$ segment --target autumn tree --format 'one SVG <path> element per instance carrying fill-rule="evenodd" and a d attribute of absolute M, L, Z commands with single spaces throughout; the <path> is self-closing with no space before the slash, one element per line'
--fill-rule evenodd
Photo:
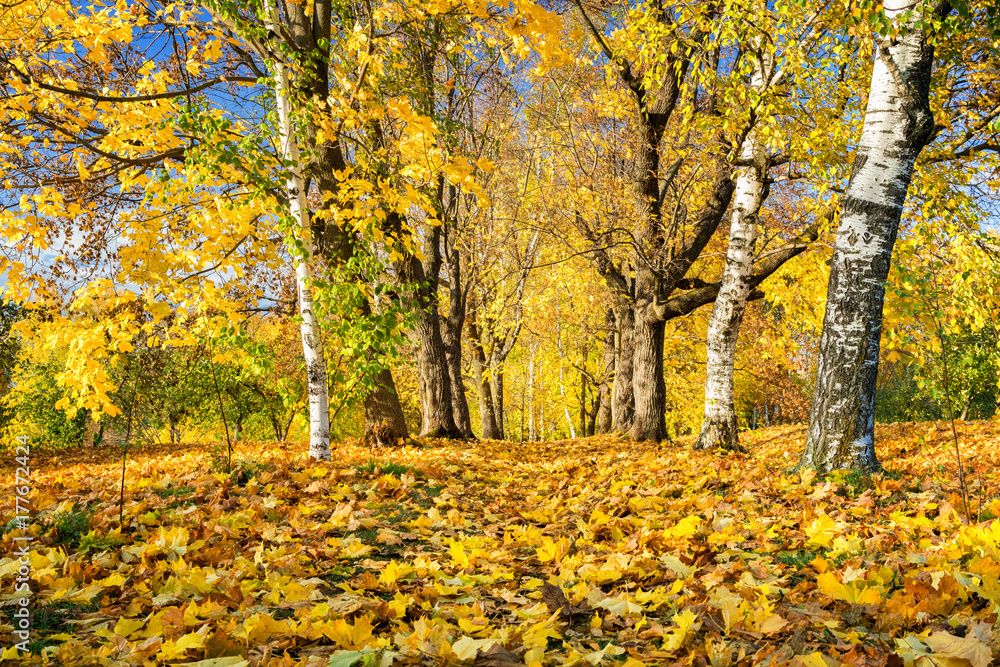
<path fill-rule="evenodd" d="M 943 134 L 952 141 L 952 156 L 965 149 L 971 156 L 984 147 L 972 142 L 995 119 L 1000 108 L 983 107 L 980 95 L 954 91 L 954 79 L 939 89 L 933 86 L 935 55 L 939 50 L 950 56 L 957 55 L 947 41 L 968 39 L 964 31 L 957 31 L 958 21 L 948 18 L 955 6 L 951 3 L 921 3 L 916 6 L 887 2 L 882 13 L 872 17 L 878 28 L 870 37 L 869 47 L 873 62 L 864 123 L 849 182 L 843 198 L 830 278 L 808 438 L 801 463 L 822 470 L 841 468 L 880 469 L 874 446 L 874 405 L 882 330 L 882 310 L 893 250 L 911 181 L 923 148 Z M 991 30 L 996 19 L 984 14 L 984 8 L 962 4 L 962 15 L 978 17 L 978 30 Z M 953 127 L 936 123 L 935 112 L 942 107 Z M 993 45 L 987 37 L 981 57 L 988 57 Z M 935 99 L 931 94 L 941 92 L 943 99 Z M 969 53 L 960 54 L 967 63 Z"/>
<path fill-rule="evenodd" d="M 628 234 L 632 257 L 617 257 L 607 249 L 616 245 L 616 227 L 588 219 L 587 207 L 580 207 L 576 220 L 590 243 L 595 265 L 615 295 L 619 327 L 613 407 L 618 429 L 627 424 L 634 440 L 666 438 L 663 351 L 664 323 L 715 301 L 723 284 L 691 274 L 730 205 L 735 186 L 733 166 L 745 137 L 753 126 L 753 109 L 749 121 L 726 118 L 721 105 L 740 80 L 741 70 L 724 65 L 735 52 L 734 35 L 723 28 L 724 18 L 711 7 L 701 7 L 697 19 L 683 10 L 658 4 L 633 13 L 631 30 L 644 30 L 648 38 L 636 55 L 629 56 L 636 43 L 614 48 L 579 3 L 581 17 L 637 108 L 632 134 L 635 142 L 630 158 L 633 195 L 629 208 L 637 224 Z M 787 261 L 802 252 L 819 232 L 816 223 L 760 257 L 741 284 L 748 294 Z M 736 139 L 719 130 L 728 123 Z M 708 148 L 698 156 L 695 146 Z"/>

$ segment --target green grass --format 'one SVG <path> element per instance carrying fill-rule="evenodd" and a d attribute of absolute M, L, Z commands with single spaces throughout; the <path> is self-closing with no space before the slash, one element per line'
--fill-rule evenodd
<path fill-rule="evenodd" d="M 414 472 L 411 467 L 393 462 L 377 462 L 374 458 L 370 458 L 367 462 L 353 467 L 354 469 L 362 473 L 371 474 L 385 474 L 396 477 L 399 477 L 408 472 Z"/>
<path fill-rule="evenodd" d="M 390 525 L 397 526 L 405 522 L 411 521 L 417 517 L 418 513 L 406 505 L 395 501 L 387 501 L 383 502 L 370 502 L 366 504 L 366 508 L 372 510 L 375 518 L 381 519 L 385 521 Z"/>
<path fill-rule="evenodd" d="M 442 493 L 445 487 L 441 486 L 427 486 L 421 491 L 416 491 L 413 496 L 414 499 L 421 508 L 428 509 L 434 505 L 434 499 Z"/>
<path fill-rule="evenodd" d="M 774 556 L 779 562 L 797 569 L 801 569 L 807 565 L 818 556 L 816 553 L 804 550 L 791 551 L 779 552 Z"/>
<path fill-rule="evenodd" d="M 163 499 L 173 496 L 179 498 L 189 495 L 195 492 L 195 487 L 179 487 L 181 488 L 173 489 L 167 488 L 153 489 L 153 493 Z"/>
<path fill-rule="evenodd" d="M 347 534 L 348 536 L 357 538 L 363 542 L 369 544 L 373 544 L 378 536 L 378 532 L 374 529 L 370 528 L 363 528 L 353 531 Z"/>
<path fill-rule="evenodd" d="M 169 510 L 184 505 L 194 504 L 194 500 L 189 497 L 197 490 L 193 487 L 180 487 L 175 489 L 165 488 L 153 489 L 153 493 L 162 499 L 174 498 L 170 501 L 164 506 Z"/>
<path fill-rule="evenodd" d="M 74 510 L 58 514 L 52 517 L 55 531 L 54 543 L 65 545 L 74 549 L 80 545 L 82 537 L 90 531 L 90 513 L 84 509 L 74 509 Z"/>
<path fill-rule="evenodd" d="M 823 477 L 828 480 L 836 482 L 842 485 L 842 490 L 847 497 L 854 498 L 876 487 L 877 482 L 881 479 L 901 480 L 902 474 L 899 470 L 884 469 L 880 472 L 872 473 L 850 470 L 842 470 L 832 471 Z"/>
<path fill-rule="evenodd" d="M 72 634 L 73 629 L 67 622 L 84 614 L 98 612 L 101 605 L 97 602 L 84 603 L 68 602 L 57 602 L 35 608 L 32 617 L 32 633 L 38 638 L 28 644 L 29 651 L 34 654 L 40 654 L 43 649 L 59 642 L 48 639 L 51 635 L 66 633 Z"/>
<path fill-rule="evenodd" d="M 332 585 L 346 581 L 354 576 L 357 568 L 338 565 L 321 575 L 320 578 Z"/>

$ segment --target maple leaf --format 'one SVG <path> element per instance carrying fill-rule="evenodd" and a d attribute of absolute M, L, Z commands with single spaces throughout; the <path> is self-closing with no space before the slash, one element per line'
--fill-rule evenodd
<path fill-rule="evenodd" d="M 817 576 L 817 585 L 822 592 L 835 599 L 854 604 L 880 604 L 882 600 L 881 594 L 876 588 L 867 586 L 863 580 L 855 580 L 848 583 L 841 583 L 832 572 L 825 572 Z"/>
<path fill-rule="evenodd" d="M 569 546 L 569 541 L 566 537 L 554 542 L 550 537 L 546 536 L 543 541 L 542 545 L 537 548 L 536 555 L 540 562 L 554 562 L 558 563 L 566 552 Z"/>
<path fill-rule="evenodd" d="M 680 649 L 686 642 L 691 635 L 701 626 L 697 621 L 697 615 L 690 610 L 686 609 L 673 616 L 672 621 L 678 626 L 664 637 L 664 646 L 665 650 L 671 651 Z"/>
<path fill-rule="evenodd" d="M 835 521 L 825 514 L 821 514 L 808 525 L 804 531 L 809 538 L 807 542 L 808 545 L 826 548 L 831 546 L 835 536 L 842 533 L 843 529 L 843 525 Z"/>
<path fill-rule="evenodd" d="M 641 614 L 644 608 L 640 605 L 622 598 L 612 597 L 608 597 L 597 602 L 591 603 L 591 606 L 605 609 L 616 615 L 624 618 L 633 615 Z"/>
<path fill-rule="evenodd" d="M 480 651 L 486 652 L 491 648 L 499 643 L 496 639 L 474 639 L 467 636 L 463 636 L 451 645 L 451 649 L 457 659 L 464 661 L 475 658 Z"/>

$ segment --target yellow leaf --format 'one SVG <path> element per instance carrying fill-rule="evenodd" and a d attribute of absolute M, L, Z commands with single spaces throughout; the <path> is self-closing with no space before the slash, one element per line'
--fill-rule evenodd
<path fill-rule="evenodd" d="M 804 531 L 809 538 L 807 545 L 825 548 L 831 546 L 835 535 L 839 534 L 843 530 L 843 525 L 839 524 L 824 513 L 815 519 Z"/>
<path fill-rule="evenodd" d="M 452 542 L 449 548 L 449 554 L 456 565 L 464 569 L 470 567 L 470 562 L 469 558 L 460 542 L 456 540 Z"/>
<path fill-rule="evenodd" d="M 592 604 L 592 606 L 605 609 L 618 616 L 623 618 L 633 614 L 641 614 L 643 611 L 643 607 L 635 603 L 615 597 L 610 597 Z"/>
<path fill-rule="evenodd" d="M 826 572 L 817 576 L 817 585 L 820 590 L 834 599 L 854 604 L 880 604 L 882 600 L 880 592 L 875 588 L 867 586 L 865 581 L 861 579 L 856 579 L 847 584 L 841 583 L 832 572 Z"/>
<path fill-rule="evenodd" d="M 938 632 L 931 633 L 924 641 L 933 654 L 935 658 L 943 657 L 967 661 L 973 667 L 987 667 L 992 664 L 992 652 L 991 647 L 974 637 L 959 637 L 946 632 Z"/>
<path fill-rule="evenodd" d="M 176 667 L 248 667 L 249 663 L 247 660 L 239 656 L 230 656 L 228 657 L 213 658 L 194 662 L 180 663 Z"/>
<path fill-rule="evenodd" d="M 569 545 L 569 540 L 565 538 L 560 539 L 558 542 L 554 542 L 550 537 L 546 536 L 541 546 L 537 548 L 536 555 L 540 562 L 559 562 L 565 553 Z"/>
<path fill-rule="evenodd" d="M 384 567 L 378 581 L 385 586 L 390 586 L 400 579 L 413 572 L 412 568 L 406 565 L 402 565 L 393 559 Z"/>
<path fill-rule="evenodd" d="M 764 621 L 757 624 L 757 631 L 766 634 L 771 634 L 781 631 L 789 623 L 779 615 L 775 614 L 767 617 Z"/>
<path fill-rule="evenodd" d="M 498 643 L 496 639 L 474 639 L 468 636 L 464 636 L 451 645 L 451 649 L 455 655 L 459 660 L 469 660 L 475 658 L 479 650 L 487 650 L 494 645 Z"/>
<path fill-rule="evenodd" d="M 136 619 L 120 618 L 116 624 L 114 630 L 114 634 L 118 635 L 124 638 L 128 637 L 137 630 L 143 627 L 145 623 L 144 620 Z"/>
<path fill-rule="evenodd" d="M 669 535 L 675 537 L 687 537 L 696 533 L 703 520 L 696 515 L 689 515 L 680 521 L 671 528 L 665 529 L 664 532 Z"/>
<path fill-rule="evenodd" d="M 791 664 L 795 667 L 828 667 L 823 655 L 819 651 L 815 651 L 807 655 L 796 656 Z"/>
<path fill-rule="evenodd" d="M 188 633 L 175 640 L 167 641 L 163 643 L 157 656 L 159 660 L 173 660 L 184 657 L 188 650 L 197 649 L 204 646 L 206 639 L 205 634 L 210 626 L 206 625 L 198 632 Z"/>
<path fill-rule="evenodd" d="M 692 634 L 700 627 L 700 623 L 696 623 L 697 615 L 687 609 L 675 615 L 672 620 L 678 626 L 672 632 L 664 636 L 664 649 L 669 651 L 678 649 L 682 647 L 690 634 Z"/>
<path fill-rule="evenodd" d="M 522 633 L 522 640 L 525 647 L 532 647 L 543 648 L 547 645 L 548 639 L 559 639 L 563 636 L 555 629 L 555 622 L 560 613 L 558 610 L 550 617 L 545 620 L 535 624 Z"/>

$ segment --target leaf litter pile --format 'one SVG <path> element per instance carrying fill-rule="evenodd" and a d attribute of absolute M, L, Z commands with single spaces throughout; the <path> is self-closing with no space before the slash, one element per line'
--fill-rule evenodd
<path fill-rule="evenodd" d="M 18 570 L 12 500 L 4 505 L 0 640 L 4 664 L 262 666 L 606 664 L 611 665 L 895 665 L 985 667 L 1000 658 L 1000 634 L 995 631 L 1000 602 L 1000 482 L 997 478 L 1000 422 L 960 425 L 973 516 L 965 518 L 949 431 L 941 424 L 899 424 L 878 428 L 878 449 L 888 473 L 869 477 L 794 470 L 805 437 L 803 427 L 779 427 L 743 434 L 750 455 L 693 452 L 688 443 L 633 443 L 607 436 L 553 443 L 425 441 L 420 447 L 374 450 L 355 443 L 335 446 L 332 462 L 318 465 L 307 460 L 304 446 L 240 445 L 232 473 L 212 472 L 211 454 L 203 446 L 146 448 L 129 459 L 125 475 L 124 528 L 118 527 L 121 464 L 112 451 L 82 450 L 32 455 L 32 655 L 13 649 L 14 578 Z M 14 470 L 4 461 L 5 486 L 12 489 Z"/>

